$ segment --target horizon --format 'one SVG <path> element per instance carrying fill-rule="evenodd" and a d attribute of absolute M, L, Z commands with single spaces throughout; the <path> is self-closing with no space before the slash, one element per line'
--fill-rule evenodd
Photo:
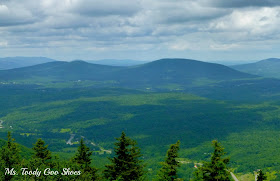
<path fill-rule="evenodd" d="M 242 1 L 202 0 L 196 1 L 188 0 L 184 1 L 158 0 L 152 2 L 145 0 L 130 1 L 126 0 L 117 0 L 113 2 L 96 0 L 72 0 L 52 1 L 46 0 L 38 1 L 27 0 L 23 2 L 16 0 L 0 1 L 0 54 L 4 57 L 23 56 L 27 57 L 40 56 L 66 61 L 78 59 L 87 60 L 115 59 L 120 60 L 124 59 L 141 60 L 156 60 L 168 57 L 177 57 L 211 62 L 218 61 L 225 63 L 235 61 L 244 62 L 254 60 L 262 60 L 271 57 L 280 57 L 279 48 L 280 32 L 277 27 L 280 23 L 278 16 L 280 9 L 280 2 L 275 0 L 253 1 Z"/>
<path fill-rule="evenodd" d="M 40 56 L 10 56 L 8 57 L 0 57 L 0 60 L 3 59 L 25 58 L 42 58 L 51 59 L 55 61 L 63 61 L 67 62 L 78 61 L 82 61 L 89 62 L 89 63 L 101 61 L 112 61 L 112 64 L 115 60 L 115 62 L 128 61 L 142 62 L 147 63 L 163 59 L 182 59 L 198 61 L 211 63 L 215 63 L 224 65 L 228 66 L 245 64 L 252 63 L 256 63 L 260 61 L 271 59 L 279 59 L 280 61 L 280 58 L 273 57 L 269 57 L 264 59 L 254 60 L 229 60 L 225 61 L 221 60 L 208 60 L 202 59 L 204 60 L 187 58 L 177 57 L 166 57 L 158 59 L 150 60 L 129 59 L 116 59 L 112 58 L 102 59 L 75 59 L 75 58 L 68 60 L 61 60 L 50 57 Z"/>

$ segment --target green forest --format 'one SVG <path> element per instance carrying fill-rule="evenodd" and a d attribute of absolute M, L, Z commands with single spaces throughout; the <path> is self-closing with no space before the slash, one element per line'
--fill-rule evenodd
<path fill-rule="evenodd" d="M 202 172 L 208 172 L 213 165 L 206 164 L 212 159 L 213 151 L 212 140 L 219 140 L 218 145 L 222 144 L 226 154 L 221 164 L 227 168 L 220 180 L 232 179 L 230 172 L 242 181 L 253 181 L 259 171 L 268 180 L 280 180 L 280 157 L 278 153 L 280 136 L 280 81 L 276 79 L 258 77 L 242 73 L 220 65 L 198 62 L 191 65 L 193 60 L 167 60 L 126 68 L 116 68 L 91 65 L 87 69 L 83 62 L 65 63 L 50 63 L 29 67 L 0 72 L 3 76 L 0 86 L 0 142 L 2 151 L 7 143 L 7 133 L 11 132 L 12 136 L 16 141 L 15 145 L 21 159 L 16 156 L 15 160 L 21 160 L 17 165 L 43 170 L 46 163 L 53 171 L 59 170 L 60 174 L 69 164 L 75 170 L 82 169 L 85 177 L 93 177 L 97 179 L 125 179 L 113 177 L 111 171 L 104 171 L 110 169 L 117 169 L 113 165 L 116 161 L 116 138 L 120 138 L 120 133 L 125 132 L 131 141 L 130 145 L 136 145 L 134 152 L 139 171 L 135 174 L 146 180 L 163 179 L 170 170 L 176 170 L 176 174 L 166 180 L 179 179 L 183 180 L 204 179 Z M 46 150 L 46 161 L 36 161 L 34 145 Z M 79 163 L 77 158 L 82 149 L 87 150 L 84 155 L 88 155 L 84 163 Z M 145 77 L 141 78 L 139 71 L 151 72 L 155 70 L 153 78 Z M 165 157 L 171 147 L 177 150 L 173 160 Z M 201 71 L 210 69 L 202 74 L 197 73 L 189 68 L 189 64 Z M 186 73 L 185 69 L 190 70 L 189 75 L 176 79 L 180 75 Z M 72 77 L 63 78 L 70 74 L 80 68 Z M 109 72 L 110 77 L 100 79 Z M 137 78 L 137 82 L 132 82 L 133 75 Z M 166 162 L 177 163 L 171 167 Z M 62 178 L 57 176 L 51 176 L 54 180 Z M 221 69 L 222 74 L 214 74 Z M 121 76 L 129 76 L 129 81 Z M 118 77 L 114 75 L 121 71 Z M 15 176 L 10 178 L 20 179 Z M 1 172 L 5 171 L 3 167 Z"/>
<path fill-rule="evenodd" d="M 61 159 L 50 151 L 44 141 L 40 137 L 33 145 L 33 147 L 26 152 L 22 152 L 22 148 L 11 135 L 8 131 L 7 140 L 2 143 L 2 147 L 0 151 L 0 157 L 1 179 L 6 181 L 11 180 L 101 180 L 119 181 L 132 180 L 158 180 L 175 181 L 184 180 L 179 173 L 179 168 L 181 172 L 187 171 L 180 168 L 184 161 L 179 156 L 180 140 L 170 146 L 163 161 L 159 163 L 160 168 L 154 176 L 149 175 L 149 169 L 146 168 L 146 164 L 141 153 L 141 149 L 137 146 L 137 142 L 128 137 L 123 131 L 120 137 L 116 139 L 113 157 L 108 157 L 109 163 L 105 165 L 104 169 L 97 169 L 92 162 L 92 156 L 93 152 L 85 143 L 83 138 L 79 141 L 79 145 L 75 154 L 67 161 Z M 218 140 L 212 141 L 213 151 L 207 161 L 200 163 L 196 163 L 194 167 L 194 172 L 187 176 L 193 181 L 214 180 L 233 180 L 232 175 L 233 170 L 229 166 L 230 158 L 226 156 L 224 149 Z M 260 169 L 257 174 L 258 180 L 267 180 L 267 176 Z"/>

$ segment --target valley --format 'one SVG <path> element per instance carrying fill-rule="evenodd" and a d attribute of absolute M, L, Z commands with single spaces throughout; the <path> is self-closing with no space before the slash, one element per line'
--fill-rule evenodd
<path fill-rule="evenodd" d="M 94 151 L 93 164 L 102 169 L 107 161 L 107 157 L 112 156 L 113 143 L 122 131 L 138 142 L 142 152 L 144 160 L 147 165 L 148 177 L 152 179 L 160 167 L 159 163 L 164 157 L 168 146 L 180 139 L 181 147 L 179 154 L 182 166 L 179 170 L 179 177 L 186 179 L 192 177 L 195 163 L 199 163 L 208 159 L 211 152 L 211 141 L 217 139 L 222 143 L 231 157 L 230 164 L 238 178 L 259 169 L 263 169 L 274 178 L 280 178 L 280 156 L 278 155 L 280 135 L 280 80 L 273 78 L 266 78 L 237 71 L 222 65 L 184 59 L 163 59 L 134 67 L 118 67 L 92 64 L 80 61 L 68 62 L 53 62 L 22 68 L 0 71 L 0 81 L 6 83 L 0 84 L 0 116 L 1 124 L 0 135 L 3 140 L 9 130 L 11 131 L 17 142 L 30 149 L 39 137 L 45 140 L 51 150 L 62 158 L 66 159 L 74 155 L 80 138 L 84 138 L 88 146 Z"/>

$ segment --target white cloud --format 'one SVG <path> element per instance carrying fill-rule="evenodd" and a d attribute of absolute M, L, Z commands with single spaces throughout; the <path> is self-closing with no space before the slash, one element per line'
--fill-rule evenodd
<path fill-rule="evenodd" d="M 105 0 L 42 0 L 38 1 L 30 0 L 9 0 L 0 2 L 0 35 L 6 39 L 4 40 L 0 38 L 1 46 L 5 46 L 18 49 L 21 48 L 25 50 L 29 48 L 45 48 L 51 51 L 60 53 L 60 49 L 72 50 L 70 54 L 78 49 L 82 52 L 88 53 L 88 51 L 97 52 L 102 52 L 108 55 L 111 51 L 126 53 L 131 50 L 140 51 L 159 50 L 166 51 L 219 51 L 230 50 L 235 51 L 244 45 L 256 49 L 255 41 L 263 41 L 263 44 L 268 43 L 270 47 L 275 47 L 276 44 L 269 44 L 268 40 L 280 41 L 280 32 L 279 28 L 280 23 L 279 16 L 280 8 L 275 0 L 265 0 L 260 3 L 254 0 L 249 3 L 244 1 L 238 0 L 233 3 L 231 7 L 229 2 L 218 0 L 116 0 L 111 1 Z M 10 42 L 6 44 L 2 42 Z"/>
<path fill-rule="evenodd" d="M 202 4 L 209 6 L 213 6 L 223 8 L 235 8 L 252 7 L 271 7 L 280 6 L 280 4 L 279 0 L 199 0 L 201 3 Z"/>
<path fill-rule="evenodd" d="M 210 29 L 215 30 L 221 31 L 242 32 L 247 32 L 249 36 L 260 36 L 272 34 L 280 32 L 278 26 L 279 28 L 280 21 L 279 16 L 280 18 L 280 8 L 276 7 L 278 8 L 267 8 L 240 10 L 236 10 L 234 11 L 229 15 L 216 20 L 214 22 L 210 23 Z"/>
<path fill-rule="evenodd" d="M 8 46 L 8 42 L 6 41 L 0 41 L 0 47 L 7 47 Z"/>
<path fill-rule="evenodd" d="M 224 51 L 225 50 L 231 50 L 235 48 L 240 47 L 236 44 L 211 44 L 210 47 L 212 50 L 219 50 L 217 51 L 222 50 Z"/>
<path fill-rule="evenodd" d="M 23 8 L 18 8 L 18 6 L 17 6 L 14 8 L 10 7 L 6 5 L 1 5 L 0 3 L 0 27 L 3 26 L 10 26 L 19 24 L 23 24 L 30 23 L 34 22 L 34 17 L 33 19 L 32 13 L 27 10 Z"/>

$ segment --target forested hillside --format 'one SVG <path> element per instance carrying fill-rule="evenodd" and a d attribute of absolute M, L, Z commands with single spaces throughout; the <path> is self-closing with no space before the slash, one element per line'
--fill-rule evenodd
<path fill-rule="evenodd" d="M 1 84 L 0 89 L 0 118 L 1 122 L 0 135 L 2 139 L 6 139 L 7 132 L 11 131 L 22 151 L 20 155 L 29 161 L 34 153 L 31 149 L 40 138 L 48 144 L 48 148 L 54 155 L 58 155 L 63 164 L 71 164 L 64 161 L 75 157 L 82 138 L 84 142 L 92 152 L 90 167 L 88 171 L 90 176 L 98 169 L 99 176 L 103 177 L 100 170 L 106 170 L 111 161 L 106 158 L 114 157 L 114 144 L 115 140 L 123 130 L 133 140 L 137 140 L 138 145 L 141 149 L 141 159 L 145 167 L 143 174 L 146 180 L 150 180 L 163 176 L 157 172 L 168 169 L 158 163 L 164 162 L 166 151 L 180 139 L 180 148 L 176 160 L 180 162 L 176 177 L 188 180 L 195 177 L 195 166 L 200 166 L 203 161 L 209 161 L 212 148 L 210 143 L 213 139 L 221 142 L 230 157 L 229 167 L 238 178 L 249 177 L 254 177 L 253 172 L 259 169 L 263 170 L 270 180 L 278 179 L 280 158 L 275 150 L 279 150 L 279 120 L 280 106 L 279 102 L 280 80 L 259 77 L 239 72 L 225 66 L 197 61 L 180 59 L 164 59 L 133 67 L 118 67 L 92 64 L 80 61 L 70 62 L 54 62 L 6 71 L 0 71 Z M 31 164 L 32 160 L 25 163 Z"/>
<path fill-rule="evenodd" d="M 267 59 L 259 61 L 255 63 L 244 64 L 231 66 L 233 68 L 239 71 L 240 71 L 256 75 L 264 76 L 265 77 L 280 78 L 279 68 L 280 64 L 280 59 L 274 58 L 269 58 L 271 59 Z"/>

